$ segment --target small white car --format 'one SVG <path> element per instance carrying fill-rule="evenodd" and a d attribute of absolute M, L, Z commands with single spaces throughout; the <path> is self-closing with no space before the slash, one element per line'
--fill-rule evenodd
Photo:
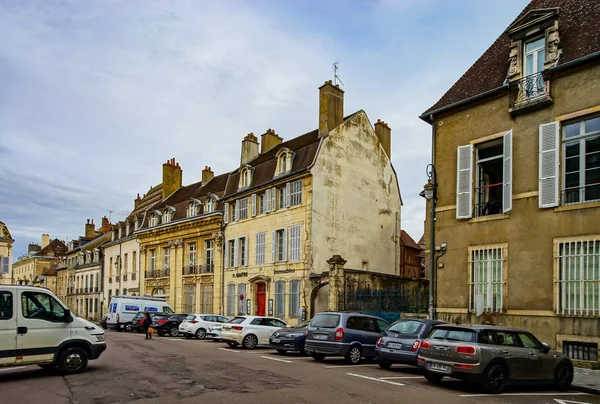
<path fill-rule="evenodd" d="M 223 326 L 223 324 L 216 324 L 218 325 L 211 326 L 207 331 L 206 339 L 211 339 L 214 341 L 220 341 L 220 337 Z"/>
<path fill-rule="evenodd" d="M 208 329 L 213 326 L 224 323 L 230 320 L 229 318 L 213 314 L 193 314 L 188 316 L 179 326 L 179 332 L 184 335 L 187 339 L 194 337 L 198 339 L 205 339 L 207 336 Z"/>
<path fill-rule="evenodd" d="M 269 346 L 269 338 L 272 333 L 282 328 L 289 327 L 289 325 L 280 319 L 271 317 L 253 316 L 238 316 L 228 322 L 223 324 L 223 328 L 220 334 L 220 339 L 225 342 L 231 347 L 236 347 L 241 344 L 245 349 L 253 349 L 260 345 Z"/>

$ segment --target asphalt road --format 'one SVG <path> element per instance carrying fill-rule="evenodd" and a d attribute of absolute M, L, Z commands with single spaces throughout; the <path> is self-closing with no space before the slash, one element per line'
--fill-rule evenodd
<path fill-rule="evenodd" d="M 576 392 L 562 393 L 538 388 L 512 389 L 500 396 L 482 395 L 477 387 L 458 381 L 444 380 L 441 385 L 433 385 L 417 374 L 416 370 L 406 367 L 393 367 L 389 370 L 380 369 L 375 363 L 366 363 L 356 366 L 347 366 L 342 360 L 332 359 L 320 364 L 310 358 L 291 355 L 281 356 L 268 349 L 247 350 L 241 349 L 229 349 L 226 344 L 204 341 L 156 337 L 148 342 L 139 334 L 109 332 L 106 336 L 108 348 L 99 360 L 90 362 L 88 370 L 81 374 L 64 377 L 33 366 L 0 370 L 0 403 L 21 404 L 91 404 L 132 403 L 245 403 L 431 403 L 458 404 L 479 403 L 502 404 L 506 403 L 549 404 L 600 403 L 600 397 Z"/>

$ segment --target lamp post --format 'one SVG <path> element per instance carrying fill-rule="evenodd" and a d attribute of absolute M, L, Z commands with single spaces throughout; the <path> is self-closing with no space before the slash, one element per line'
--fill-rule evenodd
<path fill-rule="evenodd" d="M 434 279 L 435 275 L 435 253 L 436 249 L 435 244 L 435 210 L 437 199 L 437 192 L 436 171 L 433 164 L 429 164 L 426 169 L 428 180 L 424 187 L 424 191 L 420 194 L 430 203 L 430 214 L 429 231 L 430 241 L 429 245 L 430 273 L 429 296 L 429 315 L 430 319 L 435 319 L 434 285 L 435 285 Z"/>

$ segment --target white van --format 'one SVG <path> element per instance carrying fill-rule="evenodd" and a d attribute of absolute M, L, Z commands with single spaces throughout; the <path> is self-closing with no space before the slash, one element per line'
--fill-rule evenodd
<path fill-rule="evenodd" d="M 113 296 L 110 301 L 109 308 L 109 312 L 106 320 L 107 328 L 122 331 L 130 324 L 135 316 L 139 312 L 158 312 L 170 314 L 174 312 L 170 305 L 166 302 L 164 298 L 157 298 L 146 296 Z"/>
<path fill-rule="evenodd" d="M 86 369 L 89 360 L 97 359 L 106 349 L 104 330 L 86 320 L 72 315 L 69 309 L 48 289 L 30 286 L 0 285 L 0 367 L 31 365 L 38 365 L 44 368 L 58 367 L 65 374 L 77 373 Z"/>

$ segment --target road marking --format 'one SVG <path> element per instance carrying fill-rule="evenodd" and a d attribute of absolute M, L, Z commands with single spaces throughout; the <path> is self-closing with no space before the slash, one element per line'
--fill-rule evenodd
<path fill-rule="evenodd" d="M 27 367 L 25 366 L 18 366 L 20 367 L 15 367 L 3 369 L 0 369 L 0 372 L 4 372 L 12 370 L 23 369 Z"/>
<path fill-rule="evenodd" d="M 403 384 L 394 382 L 386 380 L 383 380 L 379 378 L 371 377 L 363 375 L 356 374 L 354 373 L 345 373 L 348 375 L 361 378 L 378 382 L 383 383 L 399 386 L 406 386 Z"/>
<path fill-rule="evenodd" d="M 241 353 L 241 351 L 238 351 L 226 348 L 219 348 L 217 349 L 222 350 L 228 352 Z"/>
<path fill-rule="evenodd" d="M 269 359 L 270 360 L 282 362 L 287 363 L 294 363 L 291 361 L 282 359 L 266 356 L 261 356 L 261 358 Z"/>
<path fill-rule="evenodd" d="M 511 396 L 577 396 L 590 395 L 587 393 L 576 392 L 570 393 L 545 393 L 541 392 L 539 393 L 502 393 L 501 395 L 491 394 L 474 394 L 458 395 L 461 397 L 490 397 Z"/>
<path fill-rule="evenodd" d="M 324 368 L 329 369 L 342 368 L 346 368 L 365 367 L 377 367 L 380 365 L 374 364 L 365 364 L 361 365 L 340 365 L 328 366 L 324 366 Z"/>
<path fill-rule="evenodd" d="M 167 338 L 167 340 L 174 341 L 187 341 L 186 339 L 174 338 Z"/>
<path fill-rule="evenodd" d="M 380 379 L 384 380 L 403 379 L 422 379 L 425 377 L 421 376 L 401 376 L 397 377 L 381 377 Z"/>

